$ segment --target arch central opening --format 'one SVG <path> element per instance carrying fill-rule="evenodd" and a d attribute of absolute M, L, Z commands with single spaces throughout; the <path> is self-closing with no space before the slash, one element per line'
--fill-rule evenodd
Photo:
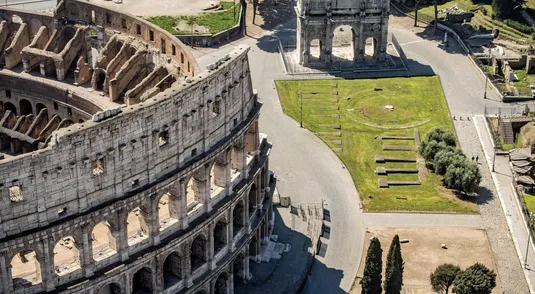
<path fill-rule="evenodd" d="M 80 261 L 79 252 L 74 239 L 72 236 L 68 236 L 61 239 L 57 242 L 54 248 L 54 265 L 55 273 L 60 276 L 65 275 L 74 271 L 81 268 Z"/>
<path fill-rule="evenodd" d="M 354 61 L 355 37 L 355 33 L 352 27 L 347 25 L 343 25 L 336 28 L 333 33 L 332 46 L 332 58 L 333 62 L 340 61 Z"/>
<path fill-rule="evenodd" d="M 173 252 L 168 256 L 164 262 L 163 268 L 164 282 L 164 288 L 168 288 L 175 284 L 181 280 L 181 261 L 180 257 L 177 253 Z"/>
<path fill-rule="evenodd" d="M 14 289 L 21 289 L 33 286 L 42 283 L 41 272 L 41 268 L 35 251 L 27 250 L 29 251 L 22 251 L 18 253 L 12 258 L 11 263 L 11 271 L 13 282 Z"/>
<path fill-rule="evenodd" d="M 110 226 L 107 222 L 101 222 L 94 227 L 91 234 L 91 242 L 93 258 L 96 261 L 102 260 L 113 255 L 117 253 L 117 246 L 116 239 L 113 235 Z"/>

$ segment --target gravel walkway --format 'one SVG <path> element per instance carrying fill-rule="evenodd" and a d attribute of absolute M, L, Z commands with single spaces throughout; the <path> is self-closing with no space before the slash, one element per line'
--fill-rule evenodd
<path fill-rule="evenodd" d="M 492 181 L 489 168 L 483 161 L 485 157 L 480 146 L 478 134 L 472 121 L 455 121 L 455 126 L 460 143 L 463 150 L 469 158 L 472 156 L 479 156 L 480 162 L 479 166 L 482 176 L 478 201 L 481 216 L 495 260 L 499 275 L 501 289 L 503 293 L 529 293 L 529 290 L 510 234 L 507 225 L 504 213 L 494 185 Z"/>

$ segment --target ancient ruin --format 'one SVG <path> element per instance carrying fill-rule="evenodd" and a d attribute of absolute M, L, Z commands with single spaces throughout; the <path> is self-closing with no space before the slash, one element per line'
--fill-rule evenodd
<path fill-rule="evenodd" d="M 298 22 L 297 27 L 297 50 L 299 54 L 299 63 L 303 65 L 314 63 L 320 63 L 327 64 L 338 61 L 333 54 L 335 46 L 350 46 L 350 50 L 347 54 L 349 60 L 357 63 L 375 63 L 384 61 L 387 55 L 388 35 L 388 22 L 390 7 L 390 0 L 341 0 L 335 1 L 327 0 L 299 0 L 296 9 Z M 368 54 L 370 58 L 366 58 L 366 44 L 369 44 Z M 313 49 L 319 53 L 314 54 Z"/>
<path fill-rule="evenodd" d="M 75 293 L 233 293 L 234 284 L 250 279 L 249 260 L 259 260 L 262 243 L 268 238 L 273 226 L 272 196 L 275 179 L 269 171 L 268 160 L 271 145 L 259 131 L 258 120 L 261 105 L 252 87 L 246 46 L 241 46 L 205 69 L 200 69 L 187 47 L 167 32 L 139 18 L 80 0 L 63 0 L 58 2 L 54 15 L 0 8 L 0 113 L 0 293 L 37 293 L 46 292 Z"/>

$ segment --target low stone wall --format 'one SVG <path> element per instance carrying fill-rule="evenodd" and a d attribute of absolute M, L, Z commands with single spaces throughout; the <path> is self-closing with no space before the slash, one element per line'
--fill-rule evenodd
<path fill-rule="evenodd" d="M 245 11 L 241 5 L 240 8 L 238 24 L 226 30 L 220 32 L 216 34 L 202 34 L 180 35 L 174 35 L 182 42 L 191 46 L 195 46 L 210 47 L 217 44 L 228 41 L 232 38 L 239 35 L 242 31 L 242 26 L 244 22 L 244 17 Z"/>

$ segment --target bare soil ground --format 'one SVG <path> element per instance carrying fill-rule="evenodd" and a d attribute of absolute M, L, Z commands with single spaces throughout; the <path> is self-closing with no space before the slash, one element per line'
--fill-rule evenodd
<path fill-rule="evenodd" d="M 401 293 L 412 294 L 422 294 L 433 293 L 429 281 L 429 275 L 438 266 L 444 263 L 450 263 L 458 265 L 463 269 L 477 262 L 481 263 L 494 270 L 496 269 L 494 258 L 489 245 L 485 231 L 480 229 L 462 228 L 396 228 L 370 227 L 365 239 L 365 247 L 357 276 L 351 293 L 361 293 L 360 282 L 364 268 L 366 253 L 369 243 L 369 239 L 373 236 L 379 238 L 383 252 L 383 279 L 384 277 L 384 267 L 386 263 L 386 257 L 392 239 L 395 234 L 399 235 L 400 239 L 409 239 L 408 243 L 402 244 L 402 255 L 405 263 L 403 281 L 404 285 Z M 497 286 L 492 293 L 500 293 L 500 281 L 497 277 Z M 440 244 L 446 244 L 448 249 L 442 249 Z"/>

